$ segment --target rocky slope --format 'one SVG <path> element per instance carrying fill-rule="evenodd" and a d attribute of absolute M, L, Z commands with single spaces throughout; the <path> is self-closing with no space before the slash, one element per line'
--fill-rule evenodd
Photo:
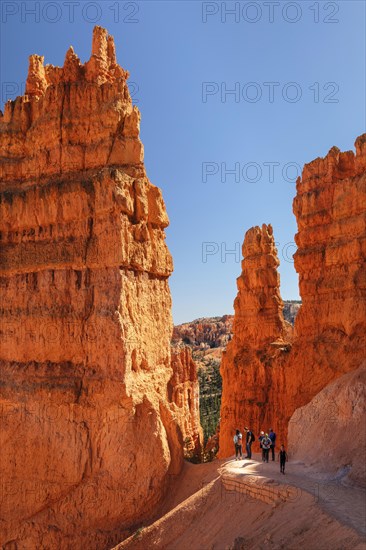
<path fill-rule="evenodd" d="M 301 461 L 317 472 L 322 472 L 342 479 L 346 478 L 350 481 L 366 487 L 366 432 L 365 428 L 366 408 L 366 360 L 362 366 L 358 369 L 342 376 L 328 385 L 320 392 L 306 405 L 296 410 L 289 421 L 289 449 L 292 459 Z"/>
<path fill-rule="evenodd" d="M 160 190 L 148 181 L 143 162 L 143 147 L 139 138 L 140 113 L 132 104 L 127 84 L 128 73 L 117 64 L 113 39 L 102 27 L 94 28 L 91 59 L 83 65 L 70 47 L 63 67 L 43 66 L 43 57 L 31 55 L 25 95 L 7 103 L 0 120 L 1 212 L 1 330 L 2 334 L 0 384 L 2 510 L 0 520 L 1 544 L 19 548 L 107 548 L 124 537 L 135 523 L 150 515 L 165 492 L 167 477 L 180 471 L 183 458 L 182 421 L 168 395 L 181 380 L 172 378 L 170 341 L 172 332 L 171 301 L 168 280 L 173 264 L 165 242 L 165 229 L 169 223 Z"/>
<path fill-rule="evenodd" d="M 366 134 L 355 140 L 356 154 L 351 151 L 343 153 L 333 147 L 324 159 L 317 159 L 304 167 L 302 177 L 297 179 L 297 192 L 293 206 L 298 225 L 296 241 L 295 267 L 298 273 L 302 304 L 295 322 L 293 337 L 283 322 L 281 302 L 278 291 L 277 260 L 271 244 L 266 226 L 249 230 L 244 241 L 243 275 L 238 279 L 238 296 L 235 302 L 234 335 L 223 358 L 222 364 L 223 388 L 220 437 L 220 452 L 223 457 L 232 454 L 232 434 L 236 427 L 250 424 L 255 431 L 273 426 L 282 440 L 286 441 L 288 421 L 295 410 L 306 404 L 330 382 L 345 373 L 357 369 L 364 358 L 366 343 L 366 215 Z"/>

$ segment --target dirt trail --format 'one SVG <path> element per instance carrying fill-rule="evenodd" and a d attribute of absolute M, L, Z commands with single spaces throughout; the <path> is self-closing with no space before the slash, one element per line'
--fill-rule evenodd
<path fill-rule="evenodd" d="M 294 550 L 302 547 L 308 550 L 366 550 L 365 501 L 365 490 L 343 486 L 340 480 L 321 479 L 301 464 L 288 464 L 286 476 L 280 475 L 278 462 L 265 464 L 259 461 L 260 456 L 256 455 L 253 461 L 217 460 L 213 463 L 197 465 L 186 464 L 182 475 L 178 480 L 172 479 L 167 498 L 157 520 L 117 546 L 119 550 L 141 550 L 145 549 L 174 550 Z M 238 492 L 244 487 L 247 493 Z"/>
<path fill-rule="evenodd" d="M 240 476 L 246 474 L 269 477 L 279 483 L 293 486 L 299 488 L 298 498 L 301 498 L 301 491 L 303 490 L 310 494 L 314 502 L 331 515 L 336 518 L 342 523 L 354 529 L 362 536 L 366 536 L 366 489 L 346 484 L 343 480 L 347 474 L 346 470 L 337 477 L 318 474 L 310 468 L 299 462 L 289 462 L 286 466 L 286 474 L 282 475 L 279 470 L 279 463 L 270 461 L 268 464 L 261 461 L 259 454 L 255 454 L 252 461 L 233 461 L 224 468 L 226 470 Z"/>

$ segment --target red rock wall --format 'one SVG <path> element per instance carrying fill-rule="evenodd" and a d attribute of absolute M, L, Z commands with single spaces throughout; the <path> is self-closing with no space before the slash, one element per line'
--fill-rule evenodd
<path fill-rule="evenodd" d="M 295 322 L 295 338 L 292 354 L 291 368 L 303 373 L 303 385 L 291 388 L 297 400 L 305 404 L 326 385 L 340 375 L 358 368 L 365 357 L 366 341 L 366 150 L 366 133 L 355 141 L 356 152 L 341 152 L 334 146 L 325 158 L 319 158 L 304 166 L 302 178 L 297 180 L 297 193 L 293 205 L 298 225 L 298 232 L 295 238 L 298 248 L 294 257 L 296 269 L 299 275 L 299 287 L 303 302 Z"/>
<path fill-rule="evenodd" d="M 168 398 L 168 383 L 172 376 L 170 342 L 172 332 L 171 301 L 168 280 L 173 264 L 165 242 L 164 229 L 169 223 L 161 193 L 146 177 L 143 161 L 143 148 L 139 138 L 139 111 L 132 104 L 126 81 L 128 74 L 116 63 L 113 40 L 103 28 L 94 28 L 91 60 L 83 65 L 71 49 L 67 52 L 64 67 L 43 66 L 43 58 L 31 55 L 26 95 L 6 104 L 4 116 L 0 117 L 1 219 L 1 344 L 0 396 L 1 495 L 0 544 L 12 543 L 14 548 L 108 548 L 122 539 L 129 529 L 152 513 L 162 498 L 169 475 L 181 471 L 183 437 Z"/>
<path fill-rule="evenodd" d="M 243 272 L 238 281 L 238 296 L 235 302 L 234 336 L 228 347 L 222 363 L 223 389 L 220 436 L 220 454 L 225 457 L 233 453 L 232 437 L 235 429 L 249 424 L 256 432 L 274 427 L 282 441 L 286 442 L 288 422 L 294 411 L 307 403 L 330 382 L 345 373 L 357 369 L 365 357 L 366 335 L 366 134 L 356 140 L 356 154 L 349 152 L 342 153 L 334 147 L 324 159 L 317 159 L 304 167 L 302 178 L 297 180 L 297 193 L 293 205 L 298 225 L 298 232 L 295 238 L 298 248 L 295 257 L 295 267 L 298 273 L 302 305 L 296 318 L 293 337 L 282 321 L 276 269 L 278 263 L 270 243 L 265 239 L 266 247 L 254 245 L 254 258 L 248 245 L 257 239 L 262 243 L 266 226 L 251 229 L 247 234 L 243 248 Z"/>
<path fill-rule="evenodd" d="M 169 399 L 173 405 L 172 408 L 175 414 L 183 436 L 183 441 L 189 439 L 193 450 L 198 453 L 202 450 L 203 438 L 203 432 L 200 424 L 199 403 L 199 387 L 197 371 L 197 367 L 192 358 L 190 348 L 185 347 L 179 350 L 172 349 L 172 366 L 173 374 L 168 386 L 168 391 Z"/>

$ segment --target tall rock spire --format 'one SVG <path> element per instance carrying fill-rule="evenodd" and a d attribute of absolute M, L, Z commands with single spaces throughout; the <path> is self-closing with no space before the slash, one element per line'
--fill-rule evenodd
<path fill-rule="evenodd" d="M 26 88 L 25 93 L 30 96 L 37 97 L 37 98 L 43 95 L 48 85 L 44 65 L 44 56 L 40 56 L 35 54 L 29 57 L 29 65 L 28 74 L 26 82 Z"/>
<path fill-rule="evenodd" d="M 250 229 L 246 233 L 242 249 L 244 258 L 242 262 L 242 272 L 237 281 L 238 293 L 234 303 L 235 313 L 233 327 L 233 338 L 228 344 L 222 359 L 221 370 L 223 381 L 220 430 L 220 456 L 227 456 L 232 453 L 232 438 L 237 428 L 243 430 L 245 424 L 257 430 L 259 425 L 270 422 L 273 403 L 266 405 L 269 397 L 272 363 L 289 348 L 285 340 L 288 334 L 289 328 L 283 317 L 283 304 L 279 289 L 279 275 L 277 271 L 279 264 L 273 233 L 272 226 L 263 224 L 261 228 L 257 226 Z"/>
<path fill-rule="evenodd" d="M 242 248 L 243 258 L 241 276 L 237 279 L 238 293 L 234 303 L 235 315 L 233 328 L 236 342 L 240 345 L 251 345 L 260 347 L 284 336 L 285 332 L 285 324 L 282 312 L 283 304 L 279 290 L 280 281 L 277 269 L 279 264 L 273 233 L 272 226 L 263 224 L 262 227 L 253 227 L 247 231 Z"/>

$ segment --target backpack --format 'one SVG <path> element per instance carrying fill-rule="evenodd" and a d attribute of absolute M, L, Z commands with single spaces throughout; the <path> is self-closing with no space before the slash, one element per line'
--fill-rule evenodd
<path fill-rule="evenodd" d="M 253 432 L 251 434 L 251 442 L 253 443 L 255 440 L 255 436 Z"/>

